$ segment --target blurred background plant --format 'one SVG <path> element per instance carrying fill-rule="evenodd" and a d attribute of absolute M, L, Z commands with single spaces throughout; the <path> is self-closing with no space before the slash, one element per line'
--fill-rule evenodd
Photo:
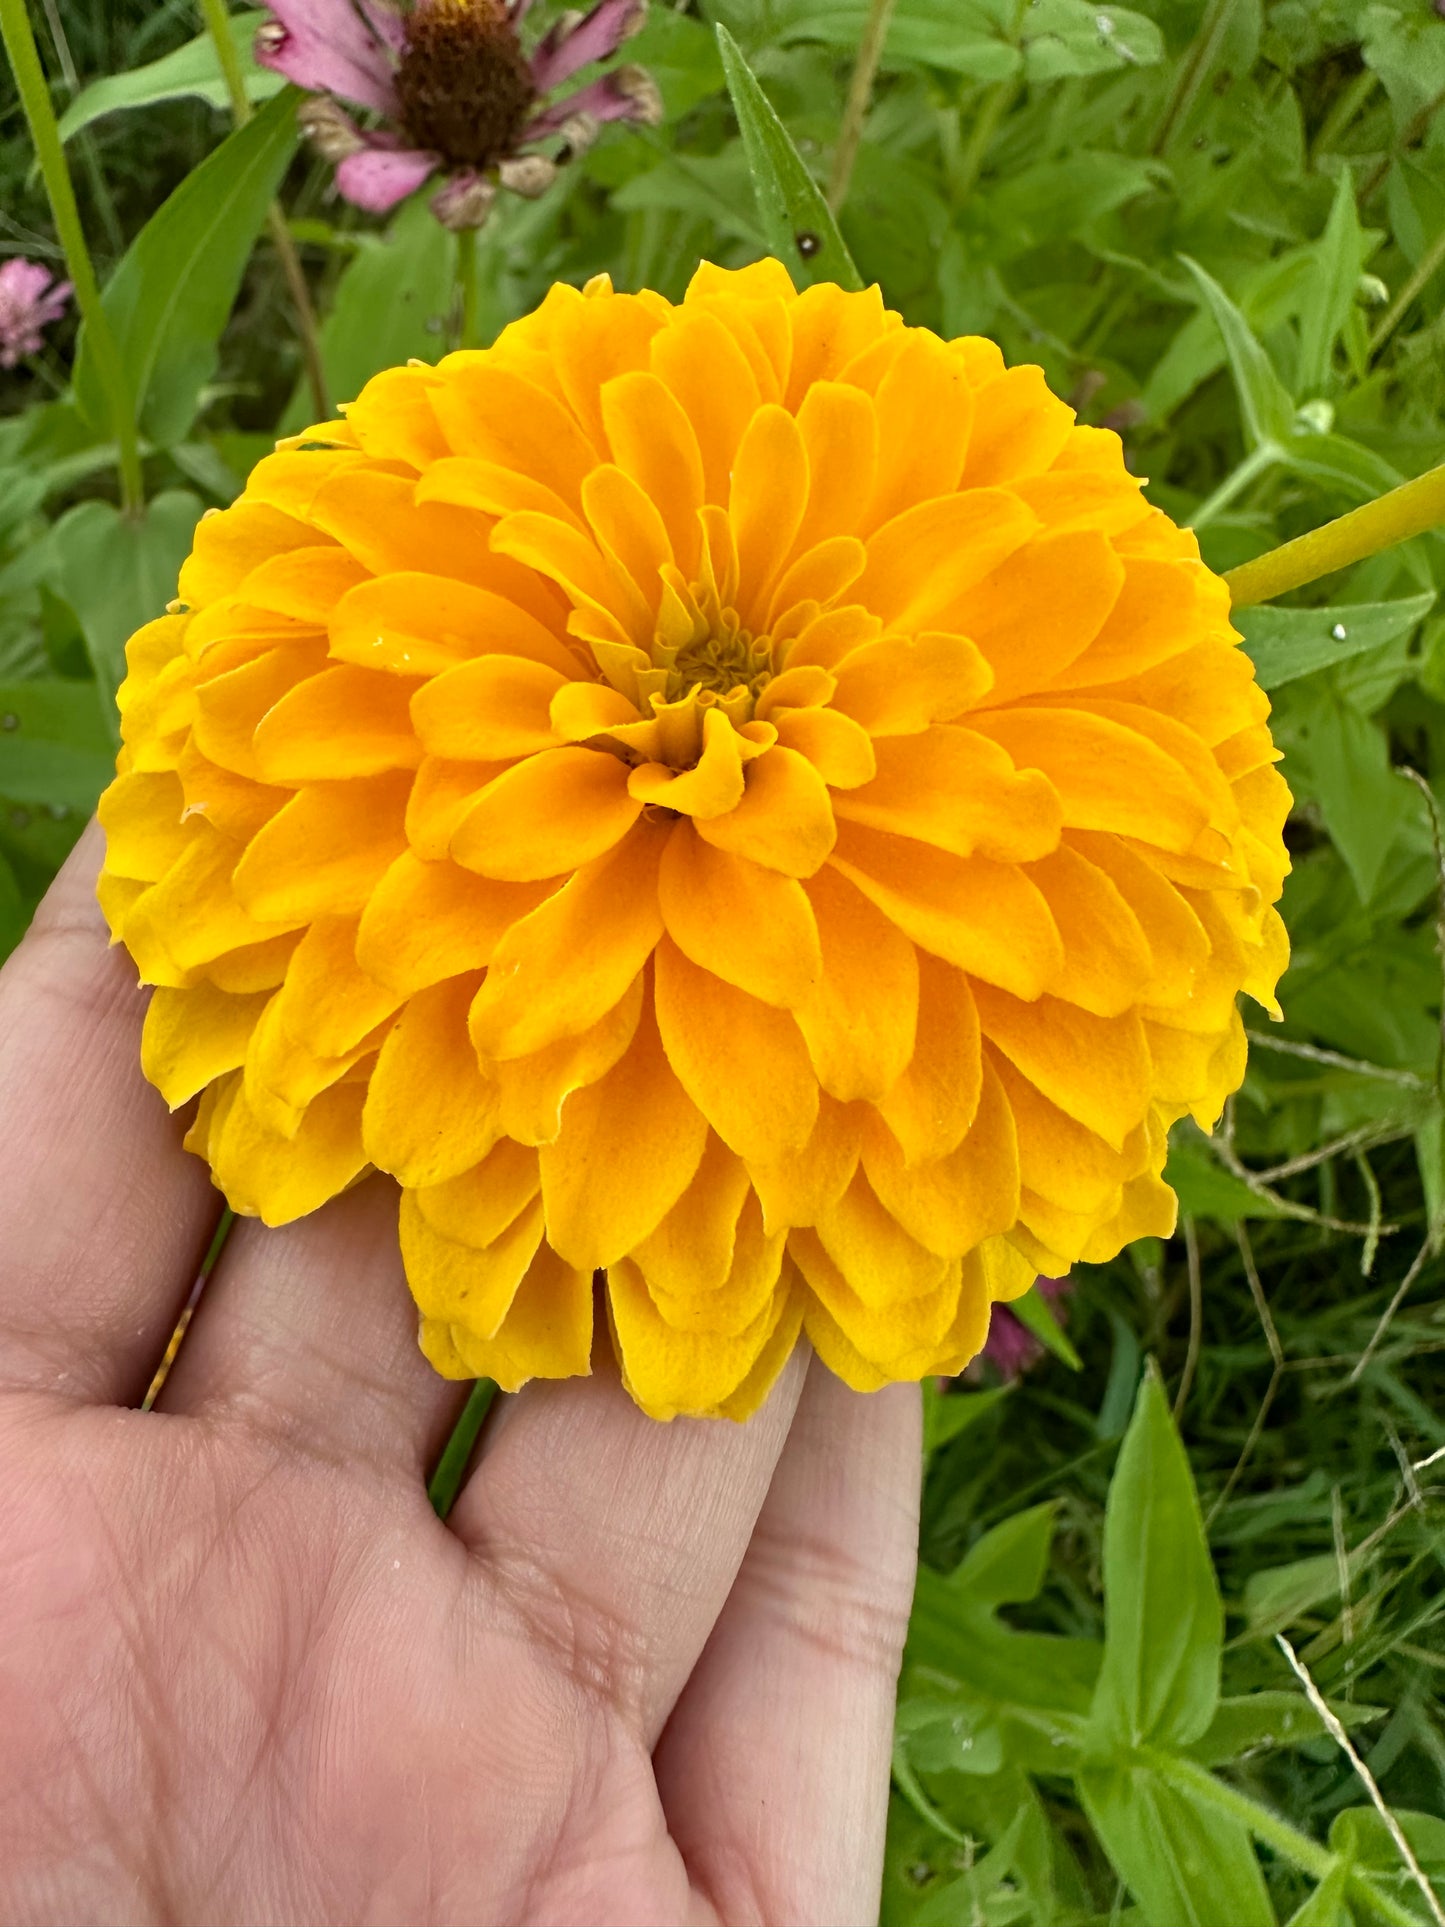
<path fill-rule="evenodd" d="M 751 0 L 655 5 L 627 53 L 661 89 L 660 125 L 608 127 L 534 199 L 501 196 L 477 237 L 440 226 L 421 193 L 383 223 L 336 197 L 329 162 L 296 144 L 295 97 L 250 54 L 263 14 L 172 0 L 41 0 L 35 34 L 126 391 L 67 307 L 0 377 L 0 953 L 16 940 L 107 777 L 123 639 L 166 600 L 198 514 L 233 497 L 255 458 L 385 365 L 488 339 L 560 277 L 681 293 L 699 256 L 736 266 L 765 251 L 779 217 L 751 189 L 747 146 L 797 166 L 756 111 L 737 122 L 753 74 L 834 210 L 852 258 L 912 323 L 995 336 L 1011 361 L 1036 361 L 1087 422 L 1115 427 L 1156 502 L 1198 529 L 1208 561 L 1227 569 L 1445 459 L 1445 9 L 1423 0 Z M 1440 804 L 1445 793 L 1445 537 L 1427 535 L 1270 607 L 1241 612 L 1295 790 L 1286 1022 L 1262 1037 L 1219 1137 L 1180 1132 L 1169 1168 L 1184 1205 L 1180 1235 L 1072 1277 L 1065 1332 L 1041 1293 L 1022 1301 L 1015 1342 L 961 1387 L 929 1390 L 923 1574 L 902 1690 L 885 1918 L 896 1925 L 1240 1927 L 1445 1919 L 1445 1416 L 1435 1391 L 1445 1332 Z M 70 276 L 10 75 L 0 126 L 0 255 Z M 832 273 L 837 252 L 820 204 L 790 263 Z"/>

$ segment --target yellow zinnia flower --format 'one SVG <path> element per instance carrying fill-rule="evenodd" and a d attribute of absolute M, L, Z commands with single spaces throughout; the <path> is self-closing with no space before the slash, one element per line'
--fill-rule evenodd
<path fill-rule="evenodd" d="M 105 915 L 154 991 L 143 1068 L 173 1106 L 203 1093 L 189 1138 L 237 1211 L 289 1222 L 377 1166 L 401 1182 L 401 1244 L 428 1355 L 443 1373 L 519 1383 L 588 1371 L 598 1269 L 627 1388 L 651 1414 L 750 1412 L 802 1333 L 853 1387 L 958 1371 L 985 1341 L 991 1303 L 1175 1221 L 1162 1173 L 1169 1124 L 1189 1112 L 1208 1128 L 1244 1071 L 1241 987 L 1269 1008 L 1287 948 L 1277 913 L 1287 802 L 1259 688 L 1193 537 L 1146 502 L 1113 433 L 1079 426 L 1032 366 L 1006 370 L 994 345 L 905 327 L 873 291 L 795 290 L 776 262 L 733 273 L 702 267 L 683 302 L 560 286 L 491 348 L 380 374 L 345 414 L 263 459 L 237 504 L 202 521 L 173 608 L 130 642 L 119 775 L 103 799 Z"/>

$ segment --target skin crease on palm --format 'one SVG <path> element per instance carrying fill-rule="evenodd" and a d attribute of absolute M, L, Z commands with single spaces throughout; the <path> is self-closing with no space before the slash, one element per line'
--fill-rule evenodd
<path fill-rule="evenodd" d="M 155 1414 L 135 1410 L 215 1227 L 219 1199 L 137 1064 L 144 995 L 106 937 L 92 894 L 100 840 L 88 832 L 0 983 L 0 1922 L 352 1923 L 868 1923 L 877 1911 L 896 1670 L 912 1591 L 919 1467 L 917 1388 L 857 1396 L 800 1353 L 752 1422 L 649 1422 L 625 1398 L 603 1340 L 592 1379 L 528 1387 L 493 1415 L 480 1460 L 445 1526 L 429 1510 L 423 1483 L 465 1395 L 424 1364 L 396 1248 L 394 1190 L 377 1177 L 283 1231 L 243 1222 L 228 1243 Z"/>

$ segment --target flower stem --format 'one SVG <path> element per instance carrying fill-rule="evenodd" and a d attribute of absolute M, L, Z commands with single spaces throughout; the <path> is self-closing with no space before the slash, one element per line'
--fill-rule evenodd
<path fill-rule="evenodd" d="M 1445 523 L 1445 465 L 1441 465 L 1344 515 L 1225 574 L 1235 608 L 1260 603 L 1307 584 Z"/>
<path fill-rule="evenodd" d="M 951 185 L 955 206 L 961 206 L 971 194 L 1000 124 L 1019 90 L 1017 78 L 1007 77 L 991 85 L 976 116 L 960 160 L 957 175 Z"/>
<path fill-rule="evenodd" d="M 1140 1757 L 1160 1776 L 1202 1808 L 1210 1808 L 1242 1825 L 1256 1839 L 1318 1883 L 1327 1877 L 1338 1863 L 1338 1856 L 1259 1803 L 1236 1790 L 1213 1773 L 1173 1752 L 1146 1746 L 1138 1749 Z M 1358 1907 L 1389 1927 L 1418 1927 L 1418 1917 L 1385 1892 L 1362 1871 L 1352 1868 L 1347 1878 L 1348 1893 Z"/>
<path fill-rule="evenodd" d="M 1150 145 L 1150 153 L 1157 156 L 1163 153 L 1175 133 L 1192 109 L 1201 87 L 1218 53 L 1233 14 L 1236 0 L 1212 0 L 1198 33 L 1178 71 L 1173 89 Z"/>
<path fill-rule="evenodd" d="M 459 349 L 476 346 L 478 302 L 477 271 L 477 229 L 465 228 L 456 233 L 456 275 L 458 291 L 458 318 L 456 324 L 454 346 Z"/>
<path fill-rule="evenodd" d="M 1445 225 L 1405 283 L 1370 338 L 1369 353 L 1371 359 L 1377 356 L 1417 298 L 1445 260 Z"/>
<path fill-rule="evenodd" d="M 1256 479 L 1277 463 L 1281 452 L 1274 442 L 1265 442 L 1249 453 L 1196 510 L 1190 520 L 1190 527 L 1196 530 L 1210 522 Z"/>
<path fill-rule="evenodd" d="M 285 279 L 295 313 L 297 331 L 313 405 L 318 421 L 327 419 L 331 412 L 319 342 L 317 319 L 302 265 L 280 204 L 273 203 L 267 215 L 268 231 Z M 246 90 L 244 74 L 231 31 L 226 0 L 199 0 L 200 10 L 213 43 L 226 86 L 234 125 L 241 128 L 251 119 L 252 109 Z"/>
<path fill-rule="evenodd" d="M 133 395 L 117 344 L 104 308 L 76 202 L 71 178 L 25 0 L 0 0 L 0 33 L 11 64 L 89 344 L 98 378 L 109 404 L 111 430 L 115 436 L 122 505 L 131 514 L 139 513 L 145 499 Z"/>
<path fill-rule="evenodd" d="M 428 1497 L 439 1518 L 446 1519 L 459 1491 L 473 1447 L 497 1390 L 495 1383 L 487 1379 L 479 1379 L 474 1384 L 466 1405 L 446 1445 L 428 1486 Z"/>
<path fill-rule="evenodd" d="M 896 0 L 870 0 L 831 166 L 826 199 L 835 216 L 846 199 L 879 64 Z"/>

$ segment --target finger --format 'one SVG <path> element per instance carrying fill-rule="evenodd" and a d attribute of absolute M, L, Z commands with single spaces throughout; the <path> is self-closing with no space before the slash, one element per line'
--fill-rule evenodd
<path fill-rule="evenodd" d="M 917 1388 L 900 1385 L 866 1396 L 851 1392 L 814 1360 L 783 1457 L 728 1603 L 654 1757 L 668 1824 L 696 1883 L 724 1919 L 785 1920 L 799 1927 L 834 1927 L 878 1918 L 896 1684 L 915 1573 L 921 1452 Z"/>
<path fill-rule="evenodd" d="M 437 1375 L 418 1349 L 416 1308 L 407 1287 L 398 1246 L 396 1186 L 388 1178 L 372 1177 L 300 1221 L 276 1230 L 249 1219 L 236 1222 L 157 1403 L 161 1410 L 236 1421 L 327 1461 L 363 1458 L 382 1469 L 397 1468 L 416 1479 L 441 1450 L 468 1390 Z"/>
<path fill-rule="evenodd" d="M 704 1646 L 736 1576 L 788 1431 L 802 1379 L 801 1360 L 787 1366 L 763 1407 L 745 1425 L 717 1419 L 657 1421 L 644 1417 L 623 1391 L 609 1353 L 600 1347 L 591 1379 L 531 1385 L 502 1408 L 477 1470 L 464 1489 L 448 1521 L 485 1563 L 491 1577 L 585 1687 L 601 1691 L 650 1749 Z"/>
<path fill-rule="evenodd" d="M 0 1385 L 41 1387 L 74 1396 L 129 1401 L 140 1397 L 199 1266 L 222 1206 L 202 1162 L 180 1149 L 185 1119 L 172 1117 L 139 1072 L 140 1033 L 146 1000 L 125 953 L 110 948 L 94 892 L 103 839 L 92 824 L 53 885 L 24 940 L 0 974 L 0 1283 Z"/>

